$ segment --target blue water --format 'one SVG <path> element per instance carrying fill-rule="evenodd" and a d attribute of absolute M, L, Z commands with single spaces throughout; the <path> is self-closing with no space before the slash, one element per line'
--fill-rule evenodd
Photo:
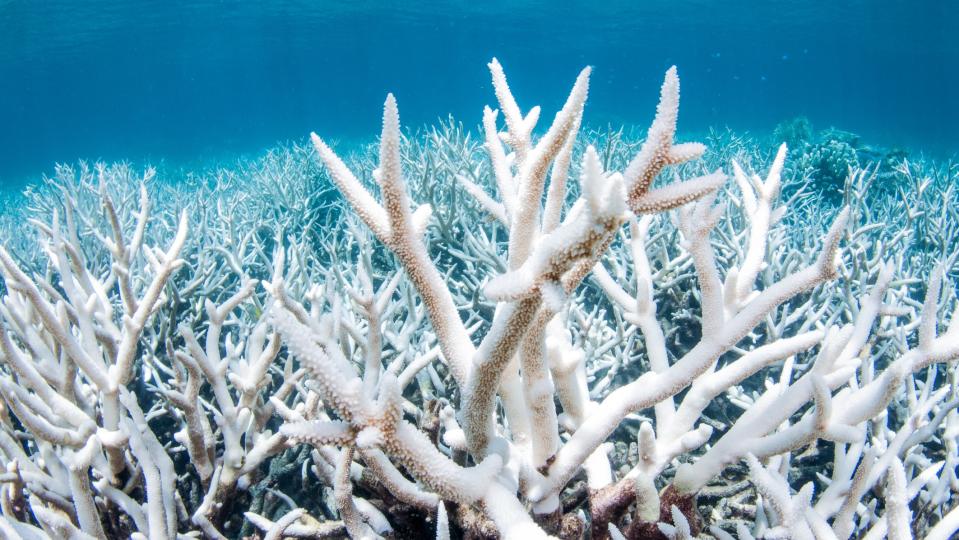
<path fill-rule="evenodd" d="M 502 61 L 521 106 L 558 107 L 581 66 L 595 67 L 586 119 L 592 125 L 649 123 L 663 72 L 669 65 L 678 64 L 682 81 L 681 133 L 692 135 L 716 126 L 767 134 L 780 121 L 805 114 L 817 129 L 837 125 L 877 144 L 906 146 L 932 155 L 951 156 L 959 149 L 959 8 L 956 1 L 833 1 L 521 2 L 390 3 L 386 2 L 194 2 L 178 8 L 173 2 L 0 1 L 0 185 L 16 185 L 50 171 L 54 163 L 97 158 L 195 163 L 258 152 L 280 140 L 300 139 L 313 129 L 334 140 L 370 139 L 378 129 L 380 107 L 387 91 L 396 93 L 404 125 L 416 127 L 450 114 L 470 125 L 478 124 L 484 104 L 494 105 L 486 63 L 494 54 Z"/>

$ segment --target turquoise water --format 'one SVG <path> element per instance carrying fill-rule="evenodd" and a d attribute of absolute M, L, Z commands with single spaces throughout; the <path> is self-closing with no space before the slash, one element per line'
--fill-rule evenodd
<path fill-rule="evenodd" d="M 483 105 L 494 103 L 486 63 L 495 54 L 502 62 L 523 108 L 539 103 L 549 111 L 560 104 L 581 66 L 595 67 L 586 119 L 592 125 L 649 123 L 664 69 L 676 63 L 684 86 L 680 133 L 690 136 L 716 126 L 767 134 L 780 121 L 804 114 L 817 129 L 833 126 L 858 133 L 866 140 L 949 158 L 959 147 L 959 4 L 953 1 L 695 2 L 468 2 L 395 4 L 383 2 L 193 2 L 187 7 L 168 2 L 0 2 L 0 185 L 17 185 L 51 170 L 55 162 L 95 159 L 195 163 L 261 151 L 281 140 L 300 139 L 313 129 L 332 139 L 365 140 L 377 134 L 381 104 L 387 91 L 396 93 L 405 125 L 415 127 L 452 115 L 472 126 L 479 122 Z"/>

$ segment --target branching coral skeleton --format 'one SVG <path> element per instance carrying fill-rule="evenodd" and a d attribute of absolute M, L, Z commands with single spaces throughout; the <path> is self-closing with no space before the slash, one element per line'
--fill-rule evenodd
<path fill-rule="evenodd" d="M 950 303 L 947 260 L 931 274 L 923 303 L 908 296 L 910 281 L 895 278 L 904 261 L 868 240 L 875 229 L 858 223 L 856 206 L 838 211 L 813 251 L 801 251 L 782 233 L 792 200 L 780 203 L 787 149 L 780 146 L 764 179 L 731 160 L 734 188 L 721 169 L 710 172 L 697 162 L 707 149 L 700 143 L 675 143 L 680 83 L 675 67 L 666 72 L 656 113 L 642 146 L 613 171 L 607 150 L 578 143 L 591 70 L 583 69 L 549 127 L 538 137 L 539 106 L 522 113 L 497 59 L 488 64 L 500 110 L 483 110 L 484 165 L 449 153 L 439 156 L 453 186 L 424 186 L 410 181 L 396 98 L 386 97 L 377 164 L 351 164 L 313 133 L 314 150 L 357 221 L 317 237 L 288 217 L 269 224 L 244 222 L 245 195 L 200 221 L 200 242 L 188 243 L 189 212 L 165 213 L 152 228 L 148 170 L 134 196 L 109 184 L 109 170 L 98 169 L 99 213 L 83 206 L 84 192 L 62 184 L 64 205 L 38 226 L 50 264 L 43 276 L 0 247 L 0 268 L 6 289 L 0 308 L 0 392 L 5 404 L 0 439 L 6 473 L 0 474 L 0 529 L 8 538 L 229 537 L 238 514 L 267 538 L 375 537 L 400 535 L 396 521 L 436 519 L 435 537 L 560 537 L 691 538 L 709 531 L 716 538 L 910 538 L 914 500 L 940 514 L 930 537 L 945 538 L 959 526 L 955 506 L 959 398 L 952 362 L 959 357 L 959 325 L 939 313 Z M 276 478 L 323 485 L 329 503 L 293 501 Z M 795 489 L 794 464 L 830 450 L 833 462 Z M 277 186 L 265 215 L 277 215 L 303 197 Z M 435 206 L 442 190 L 465 194 L 463 213 Z M 635 437 L 633 460 L 611 453 L 625 432 Z M 696 497 L 715 498 L 717 489 L 728 493 L 703 516 Z M 267 496 L 284 503 L 282 511 L 262 513 Z M 943 441 L 941 452 L 922 452 L 933 439 Z"/>

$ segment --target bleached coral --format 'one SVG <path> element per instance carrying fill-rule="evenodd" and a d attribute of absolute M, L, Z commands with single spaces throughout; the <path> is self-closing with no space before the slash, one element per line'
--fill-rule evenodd
<path fill-rule="evenodd" d="M 675 143 L 680 83 L 675 67 L 666 73 L 656 114 L 641 146 L 607 133 L 604 145 L 580 136 L 591 70 L 583 69 L 553 123 L 538 137 L 539 107 L 522 112 L 496 59 L 489 66 L 500 112 L 485 108 L 481 144 L 455 124 L 410 142 L 401 133 L 397 99 L 387 96 L 377 159 L 343 158 L 315 134 L 314 150 L 348 207 L 322 207 L 322 187 L 308 185 L 303 149 L 271 155 L 241 178 L 224 174 L 199 189 L 218 205 L 212 212 L 177 188 L 155 186 L 152 171 L 133 179 L 128 168 L 61 170 L 58 198 L 35 197 L 47 263 L 0 251 L 6 293 L 0 306 L 2 373 L 0 528 L 9 537 L 235 537 L 261 530 L 265 538 L 420 536 L 692 538 L 701 535 L 750 538 L 946 537 L 956 529 L 959 407 L 952 364 L 959 355 L 959 329 L 944 312 L 956 303 L 950 288 L 955 217 L 908 208 L 910 224 L 884 239 L 863 200 L 868 171 L 847 178 L 849 207 L 830 216 L 801 190 L 782 202 L 787 148 L 778 148 L 763 179 L 750 155 L 709 157 L 700 143 Z M 911 237 L 930 229 L 942 260 L 905 256 Z M 819 221 L 810 234 L 791 234 L 793 211 Z M 914 270 L 932 270 L 922 301 Z M 731 169 L 734 183 L 699 160 Z M 243 192 L 245 181 L 262 188 L 269 197 Z M 950 198 L 924 185 L 920 196 Z"/>

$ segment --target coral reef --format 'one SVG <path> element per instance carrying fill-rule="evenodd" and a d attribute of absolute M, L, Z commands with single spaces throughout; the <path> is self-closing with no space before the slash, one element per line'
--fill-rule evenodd
<path fill-rule="evenodd" d="M 794 150 L 802 150 L 804 146 L 814 140 L 813 130 L 812 125 L 808 118 L 802 116 L 781 122 L 774 127 L 773 134 L 773 139 L 779 142 Z"/>
<path fill-rule="evenodd" d="M 881 180 L 873 185 L 874 190 L 896 193 L 900 188 L 907 175 L 901 174 L 901 169 L 908 164 L 909 151 L 898 147 L 889 148 L 864 143 L 859 135 L 832 127 L 825 129 L 814 135 L 811 122 L 803 116 L 779 123 L 773 130 L 774 141 L 786 143 L 792 153 L 792 165 L 786 168 L 790 173 L 800 175 L 808 179 L 806 188 L 817 192 L 825 202 L 835 205 L 848 204 L 844 196 L 849 190 L 846 182 L 852 179 L 852 175 L 861 168 L 873 168 Z"/>
<path fill-rule="evenodd" d="M 404 138 L 395 97 L 387 96 L 380 139 L 374 149 L 344 156 L 316 134 L 310 147 L 281 148 L 258 161 L 165 185 L 127 165 L 66 167 L 25 198 L 34 235 L 8 233 L 0 257 L 4 291 L 0 307 L 0 460 L 0 532 L 8 538 L 421 538 L 585 538 L 947 538 L 959 529 L 956 360 L 959 356 L 954 267 L 959 233 L 954 168 L 901 167 L 905 197 L 874 198 L 875 172 L 847 159 L 841 181 L 843 208 L 785 175 L 787 145 L 769 154 L 729 135 L 702 143 L 675 143 L 680 83 L 675 67 L 666 72 L 654 120 L 642 142 L 616 132 L 580 133 L 591 70 L 583 69 L 549 127 L 537 135 L 540 107 L 522 112 L 496 59 L 489 64 L 499 110 L 485 108 L 480 139 L 453 121 Z"/>
<path fill-rule="evenodd" d="M 835 139 L 829 139 L 824 142 L 815 144 L 808 147 L 800 160 L 800 165 L 810 169 L 816 186 L 825 196 L 826 200 L 842 201 L 846 181 L 853 171 L 859 168 L 858 156 L 854 147 L 846 141 Z"/>

